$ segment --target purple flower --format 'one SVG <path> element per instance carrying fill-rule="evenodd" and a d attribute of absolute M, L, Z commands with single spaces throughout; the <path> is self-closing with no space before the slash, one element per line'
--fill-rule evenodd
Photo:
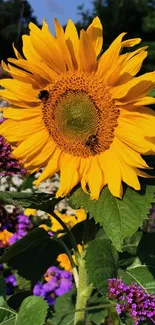
<path fill-rule="evenodd" d="M 14 275 L 12 274 L 9 275 L 5 278 L 5 282 L 8 284 L 10 284 L 14 287 L 18 286 L 17 285 L 16 279 Z"/>
<path fill-rule="evenodd" d="M 4 277 L 6 284 L 6 289 L 7 287 L 6 293 L 7 295 L 11 295 L 13 293 L 14 289 L 17 285 L 16 279 L 14 275 L 13 274 L 9 274 L 11 275 L 8 275 Z"/>
<path fill-rule="evenodd" d="M 12 237 L 10 238 L 9 243 L 11 245 L 12 245 L 17 241 L 23 237 L 18 233 L 16 233 L 18 232 L 14 233 Z"/>
<path fill-rule="evenodd" d="M 18 223 L 23 225 L 28 226 L 30 224 L 30 220 L 27 216 L 23 215 L 18 215 L 17 217 Z"/>
<path fill-rule="evenodd" d="M 3 137 L 4 136 L 0 136 L 0 171 L 1 169 L 0 175 L 1 177 L 6 176 L 12 176 L 16 174 L 25 175 L 26 171 L 25 169 L 22 169 L 17 159 L 13 158 L 12 155 L 12 149 L 10 145 Z"/>
<path fill-rule="evenodd" d="M 120 279 L 113 278 L 108 280 L 109 291 L 109 295 L 108 295 L 110 299 L 114 299 L 118 302 L 116 306 L 116 310 L 119 315 L 124 314 L 122 313 L 128 312 L 133 319 L 133 320 L 136 325 L 141 321 L 146 320 L 144 319 L 148 318 L 153 322 L 155 323 L 155 295 L 150 294 L 146 293 L 144 289 L 140 286 L 139 287 L 136 283 L 132 283 L 129 285 L 127 285 Z"/>
<path fill-rule="evenodd" d="M 43 289 L 43 285 L 38 281 L 36 285 L 34 286 L 33 293 L 35 296 L 40 296 L 44 298 L 45 298 L 45 293 Z"/>
<path fill-rule="evenodd" d="M 18 215 L 16 219 L 17 219 L 17 223 L 16 228 L 17 230 L 10 239 L 9 244 L 10 242 L 10 245 L 14 244 L 17 241 L 26 235 L 27 235 L 27 234 L 31 227 L 31 222 L 29 218 L 27 216 L 23 215 Z"/>
<path fill-rule="evenodd" d="M 42 284 L 41 282 L 36 282 L 38 283 L 34 286 L 33 293 L 34 295 L 43 297 L 48 303 L 52 307 L 55 303 L 55 298 L 64 294 L 71 290 L 73 286 L 72 279 L 72 274 L 69 272 L 61 270 L 54 266 L 51 266 L 47 271 L 44 276 L 44 278 L 46 282 Z"/>

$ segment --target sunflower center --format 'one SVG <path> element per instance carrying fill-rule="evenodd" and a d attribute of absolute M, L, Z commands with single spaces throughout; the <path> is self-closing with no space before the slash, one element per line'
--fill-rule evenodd
<path fill-rule="evenodd" d="M 96 109 L 94 105 L 91 101 L 87 94 L 80 92 L 75 92 L 69 91 L 66 95 L 62 96 L 56 107 L 54 114 L 55 121 L 60 132 L 65 136 L 68 141 L 79 141 L 82 137 L 85 141 L 92 134 L 96 131 L 97 124 L 93 122 L 98 120 L 98 115 Z"/>
<path fill-rule="evenodd" d="M 98 154 L 108 149 L 114 138 L 114 130 L 117 125 L 117 120 L 119 115 L 119 111 L 111 98 L 109 90 L 105 88 L 104 84 L 98 81 L 96 77 L 83 73 L 67 73 L 57 80 L 54 86 L 48 90 L 44 90 L 38 95 L 42 102 L 43 120 L 52 138 L 63 151 L 73 154 L 73 155 L 86 157 Z"/>

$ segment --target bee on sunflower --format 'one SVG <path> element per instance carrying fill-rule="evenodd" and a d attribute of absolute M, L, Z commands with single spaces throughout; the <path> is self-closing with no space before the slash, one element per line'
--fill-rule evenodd
<path fill-rule="evenodd" d="M 86 30 L 81 30 L 79 37 L 73 21 L 69 20 L 65 31 L 55 18 L 56 38 L 51 34 L 45 20 L 41 29 L 30 22 L 30 35 L 23 35 L 23 58 L 14 47 L 17 59 L 12 58 L 8 59 L 8 65 L 2 63 L 4 70 L 8 71 L 13 78 L 2 80 L 0 85 L 6 88 L 0 91 L 0 96 L 9 102 L 10 106 L 4 110 L 3 116 L 7 119 L 0 127 L 0 133 L 10 142 L 16 144 L 13 155 L 22 162 L 30 174 L 44 167 L 43 171 L 35 183 L 37 185 L 60 170 L 60 187 L 56 195 L 64 197 L 80 182 L 83 190 L 90 193 L 90 199 L 98 199 L 102 189 L 106 184 L 114 196 L 121 198 L 123 193 L 122 186 L 122 181 L 137 190 L 141 189 L 138 176 L 148 177 L 142 170 L 149 167 L 140 155 L 155 154 L 155 113 L 146 106 L 155 103 L 155 99 L 146 95 L 154 88 L 155 72 L 149 73 L 136 77 L 147 54 L 146 47 L 142 47 L 132 52 L 126 53 L 120 51 L 125 47 L 131 47 L 140 43 L 141 38 L 122 40 L 126 33 L 120 34 L 105 52 L 101 54 L 103 39 L 101 22 L 97 16 Z"/>

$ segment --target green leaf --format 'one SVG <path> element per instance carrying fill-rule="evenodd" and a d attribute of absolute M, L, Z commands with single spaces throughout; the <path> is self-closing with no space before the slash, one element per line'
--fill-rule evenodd
<path fill-rule="evenodd" d="M 49 266 L 51 266 L 56 260 L 58 255 L 65 252 L 62 247 L 59 240 L 49 236 L 45 230 L 41 228 L 38 228 L 33 230 L 27 235 L 8 248 L 0 259 L 0 263 L 7 263 L 11 267 L 18 270 L 19 275 L 27 279 L 31 280 L 36 281 L 41 278 Z"/>
<path fill-rule="evenodd" d="M 3 297 L 0 297 L 0 324 L 5 321 L 16 316 L 16 313 L 12 310 L 11 309 L 8 305 L 6 301 Z"/>
<path fill-rule="evenodd" d="M 13 317 L 9 319 L 4 321 L 5 322 L 0 323 L 3 325 L 3 324 L 6 325 L 16 325 L 16 317 Z"/>
<path fill-rule="evenodd" d="M 127 252 L 132 255 L 135 256 L 137 251 L 137 248 L 142 236 L 142 232 L 141 231 L 137 231 L 132 237 L 129 237 L 124 240 L 123 246 L 122 248 L 123 252 Z"/>
<path fill-rule="evenodd" d="M 16 323 L 16 325 L 42 325 L 45 323 L 46 315 L 47 317 L 48 306 L 44 299 L 40 297 L 32 296 L 25 299 L 22 304 L 19 311 Z"/>
<path fill-rule="evenodd" d="M 107 298 L 106 298 L 103 296 L 97 296 L 99 295 L 95 293 L 89 300 L 88 303 L 88 307 L 95 307 L 91 310 L 87 311 L 88 315 L 88 320 L 92 322 L 97 325 L 101 325 L 99 324 L 104 323 L 105 318 L 108 314 L 108 310 L 107 309 L 103 309 L 102 305 L 105 304 L 105 306 L 108 302 Z M 94 308 L 97 307 L 98 307 L 101 306 L 100 310 L 99 308 Z"/>
<path fill-rule="evenodd" d="M 53 325 L 73 325 L 74 321 L 75 306 L 76 300 L 76 291 L 74 288 L 62 296 L 57 298 L 55 307 L 54 308 L 54 313 L 52 314 L 51 321 Z"/>
<path fill-rule="evenodd" d="M 138 231 L 131 237 L 129 237 L 124 240 L 122 248 L 123 252 L 120 252 L 119 255 L 119 265 L 121 268 L 125 268 L 130 266 L 134 261 L 137 255 L 137 247 L 140 240 L 142 236 L 142 231 Z"/>
<path fill-rule="evenodd" d="M 122 277 L 123 281 L 128 284 L 129 284 L 132 282 L 134 282 L 141 286 L 149 293 L 155 293 L 155 267 L 151 267 L 149 271 L 148 267 L 145 265 L 140 265 L 138 266 L 132 266 L 125 271 L 119 270 L 119 277 Z"/>
<path fill-rule="evenodd" d="M 76 291 L 74 287 L 72 290 L 62 296 L 57 298 L 55 307 L 54 308 L 54 313 L 52 313 L 52 316 L 50 320 L 52 325 L 73 325 L 74 321 L 75 308 L 76 300 Z M 103 309 L 101 306 L 101 309 L 99 309 L 87 310 L 88 321 L 90 321 L 97 325 L 100 325 L 107 315 L 107 309 Z M 100 297 L 96 294 L 89 299 L 88 303 L 88 307 L 98 306 L 104 303 L 104 304 L 107 303 L 107 298 L 106 300 L 104 296 Z"/>
<path fill-rule="evenodd" d="M 88 245 L 86 249 L 85 262 L 86 260 L 86 267 L 89 281 L 93 283 L 93 285 L 99 289 L 99 290 L 103 288 L 104 292 L 108 290 L 108 285 L 107 280 L 110 278 L 117 277 L 118 261 L 118 255 L 116 250 L 112 244 L 107 240 L 103 239 L 97 239 L 92 241 L 88 244 Z"/>
<path fill-rule="evenodd" d="M 33 182 L 35 179 L 35 174 L 32 174 L 27 177 L 25 179 L 22 185 L 21 186 L 20 190 L 22 191 L 28 189 L 26 188 L 31 188 L 32 190 L 33 186 Z"/>
<path fill-rule="evenodd" d="M 83 192 L 81 188 L 77 189 L 70 197 L 69 200 L 70 204 L 76 208 L 83 207 L 87 213 L 89 211 L 90 217 L 94 217 L 95 221 L 101 225 L 106 233 L 113 243 L 117 250 L 121 251 L 124 238 L 132 236 L 142 224 L 144 219 L 146 219 L 151 203 L 154 200 L 155 186 L 146 186 L 146 190 L 144 194 L 135 191 L 129 187 L 125 190 L 124 195 L 122 200 L 118 199 L 111 194 L 106 186 L 102 191 L 98 201 L 91 201 L 88 195 Z"/>
<path fill-rule="evenodd" d="M 15 271 L 14 274 L 16 278 L 17 285 L 20 290 L 31 290 L 31 281 L 27 280 L 19 275 L 17 271 Z"/>
<path fill-rule="evenodd" d="M 50 194 L 44 193 L 37 193 L 17 192 L 6 192 L 0 191 L 0 202 L 4 204 L 19 205 L 23 206 L 21 207 L 39 209 L 48 212 L 53 209 L 53 208 L 61 199 L 59 198 L 57 199 Z"/>

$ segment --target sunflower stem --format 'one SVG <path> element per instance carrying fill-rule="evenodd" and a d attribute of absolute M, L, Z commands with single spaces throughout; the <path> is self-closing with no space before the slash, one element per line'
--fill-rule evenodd
<path fill-rule="evenodd" d="M 93 289 L 93 285 L 91 284 L 88 285 L 87 273 L 85 265 L 85 261 L 82 257 L 79 264 L 79 285 L 77 291 L 77 298 L 76 305 L 75 309 L 76 309 L 74 320 L 74 325 L 84 325 L 86 322 L 86 310 L 87 302 L 91 294 Z"/>
<path fill-rule="evenodd" d="M 79 277 L 76 265 L 72 257 L 72 255 L 70 251 L 63 241 L 61 239 L 55 238 L 53 239 L 56 241 L 62 246 L 66 253 L 70 261 L 72 268 L 74 280 L 75 282 L 76 288 L 78 288 L 79 282 Z"/>
<path fill-rule="evenodd" d="M 69 236 L 71 241 L 72 246 L 77 255 L 80 257 L 80 256 L 77 244 L 75 239 L 72 233 L 65 223 L 61 220 L 61 218 L 56 215 L 54 211 L 52 211 L 51 215 L 58 221 Z"/>

